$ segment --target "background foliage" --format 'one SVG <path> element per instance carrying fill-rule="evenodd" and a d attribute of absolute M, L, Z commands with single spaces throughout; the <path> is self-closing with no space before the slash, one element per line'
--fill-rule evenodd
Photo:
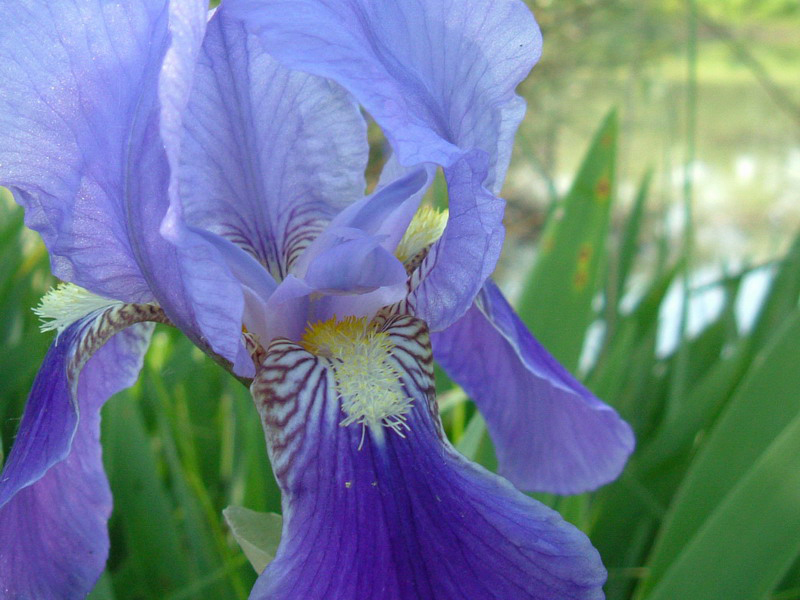
<path fill-rule="evenodd" d="M 782 33 L 800 24 L 798 4 L 780 0 L 713 2 L 607 0 L 531 1 L 547 41 L 543 60 L 523 87 L 530 105 L 507 186 L 509 239 L 497 276 L 536 335 L 599 396 L 617 408 L 636 430 L 638 448 L 620 480 L 592 494 L 569 497 L 538 496 L 590 535 L 609 570 L 609 600 L 709 600 L 800 599 L 800 309 L 800 236 L 791 241 L 800 221 L 791 174 L 779 174 L 774 185 L 721 186 L 723 199 L 711 204 L 697 164 L 715 165 L 723 146 L 762 156 L 797 149 L 800 126 L 796 65 L 800 46 Z M 103 412 L 104 457 L 116 501 L 111 523 L 112 555 L 92 599 L 246 598 L 256 575 L 221 516 L 225 506 L 240 506 L 263 512 L 280 512 L 280 496 L 269 467 L 260 425 L 247 391 L 174 331 L 159 325 L 139 383 L 111 400 Z M 52 336 L 41 334 L 31 309 L 53 283 L 42 242 L 23 227 L 22 213 L 0 189 L 0 347 L 4 350 L 0 383 L 0 458 L 10 447 L 33 378 Z M 449 436 L 463 453 L 492 469 L 496 463 L 482 420 L 465 394 L 440 375 L 441 409 Z M 772 119 L 731 119 L 732 109 L 714 110 L 744 89 L 758 100 L 743 100 L 741 108 Z M 702 233 L 739 227 L 739 245 L 709 244 Z M 433 201 L 444 202 L 442 188 L 436 188 Z M 781 219 L 767 218 L 776 205 Z M 793 79 L 784 73 L 794 63 Z"/>

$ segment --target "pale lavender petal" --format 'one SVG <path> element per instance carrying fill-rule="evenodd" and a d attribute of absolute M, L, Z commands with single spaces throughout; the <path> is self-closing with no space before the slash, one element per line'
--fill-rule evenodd
<path fill-rule="evenodd" d="M 102 464 L 99 436 L 100 408 L 109 396 L 133 384 L 138 374 L 152 327 L 145 325 L 136 325 L 116 335 L 91 358 L 82 371 L 78 382 L 77 398 L 72 398 L 67 373 L 68 364 L 80 339 L 84 323 L 77 323 L 64 331 L 50 349 L 36 379 L 13 447 L 0 477 L 0 585 L 0 598 L 56 598 L 65 600 L 85 598 L 104 568 L 109 545 L 106 523 L 111 511 L 111 495 Z"/>
<path fill-rule="evenodd" d="M 166 17 L 162 0 L 111 3 L 53 2 L 42 0 L 3 2 L 3 33 L 0 37 L 0 184 L 10 187 L 16 200 L 26 208 L 26 224 L 41 234 L 50 251 L 54 275 L 106 296 L 131 301 L 146 301 L 153 297 L 136 259 L 125 220 L 124 191 L 132 130 L 143 111 L 140 100 L 154 93 L 155 71 L 166 46 Z"/>
<path fill-rule="evenodd" d="M 181 156 L 184 145 L 184 123 L 188 120 L 185 114 L 193 88 L 197 63 L 205 37 L 208 14 L 208 0 L 169 0 L 168 5 L 170 42 L 157 78 L 157 110 L 151 114 L 163 145 L 152 158 L 164 166 L 168 187 L 166 195 L 140 193 L 141 200 L 129 209 L 131 226 L 141 231 L 138 256 L 167 314 L 202 348 L 211 348 L 215 353 L 232 362 L 234 373 L 250 378 L 254 372 L 252 363 L 241 341 L 241 329 L 245 308 L 244 293 L 224 258 L 213 244 L 186 225 L 180 200 L 182 183 Z M 145 147 L 148 152 L 156 153 L 151 143 Z"/>
<path fill-rule="evenodd" d="M 304 280 L 317 291 L 325 294 L 340 293 L 360 294 L 385 286 L 403 286 L 406 280 L 406 272 L 401 262 L 380 245 L 381 241 L 379 237 L 362 234 L 357 237 L 341 237 L 328 249 L 313 260 L 305 275 Z M 345 229 L 340 229 L 335 233 L 346 233 Z"/>
<path fill-rule="evenodd" d="M 260 35 L 267 51 L 289 67 L 334 79 L 352 92 L 382 127 L 403 165 L 430 162 L 450 167 L 467 149 L 480 148 L 489 153 L 491 165 L 487 182 L 489 189 L 499 191 L 510 156 L 513 134 L 524 113 L 524 101 L 513 93 L 516 86 L 527 74 L 541 53 L 541 37 L 534 19 L 524 3 L 518 0 L 228 0 L 227 8 Z"/>
<path fill-rule="evenodd" d="M 267 316 L 267 322 L 256 332 L 265 346 L 274 338 L 283 337 L 293 340 L 299 340 L 310 320 L 310 296 L 315 289 L 299 278 L 290 273 L 280 284 L 267 303 L 265 311 Z"/>
<path fill-rule="evenodd" d="M 435 357 L 455 381 L 459 383 L 475 402 L 483 415 L 496 449 L 500 473 L 521 489 L 562 494 L 574 494 L 594 489 L 613 480 L 619 475 L 634 447 L 634 439 L 631 429 L 612 408 L 603 403 L 562 367 L 530 333 L 493 282 L 487 281 L 475 304 L 463 318 L 446 330 L 432 336 Z"/>
<path fill-rule="evenodd" d="M 187 222 L 220 234 L 255 255 L 278 280 L 287 275 L 289 266 L 317 232 L 343 207 L 361 197 L 365 187 L 364 174 L 368 150 L 365 124 L 357 105 L 346 91 L 330 81 L 285 69 L 264 52 L 255 36 L 248 35 L 241 24 L 226 17 L 225 2 L 210 21 L 200 57 L 187 113 L 181 159 L 181 197 Z"/>
<path fill-rule="evenodd" d="M 349 206 L 333 219 L 329 228 L 345 227 L 356 228 L 377 236 L 383 236 L 381 246 L 393 252 L 402 238 L 435 174 L 435 168 L 431 165 L 427 165 L 422 168 L 417 168 L 398 175 L 396 179 L 381 187 L 373 194 Z"/>
<path fill-rule="evenodd" d="M 299 339 L 307 324 L 337 316 L 372 316 L 382 307 L 396 303 L 407 294 L 405 269 L 397 258 L 381 246 L 382 238 L 370 235 L 361 230 L 341 227 L 326 231 L 314 243 L 318 252 L 301 278 L 291 274 L 278 286 L 267 302 L 265 308 L 266 320 L 264 325 L 251 328 L 265 344 L 276 337 L 284 337 L 294 340 Z"/>
<path fill-rule="evenodd" d="M 340 426 L 344 416 L 335 387 L 336 378 L 329 363 L 310 354 L 296 344 L 282 340 L 271 345 L 263 369 L 251 388 L 263 421 L 270 456 L 283 496 L 283 532 L 277 555 L 257 581 L 250 600 L 361 598 L 388 600 L 447 600 L 600 599 L 606 571 L 588 539 L 554 512 L 516 490 L 508 482 L 464 459 L 449 445 L 441 429 L 434 399 L 430 347 L 423 323 L 409 316 L 391 320 L 387 330 L 395 347 L 390 360 L 412 402 L 403 438 L 387 428 L 379 434 L 368 428 L 362 444 L 361 425 Z"/>
<path fill-rule="evenodd" d="M 313 261 L 336 245 L 342 238 L 358 236 L 354 230 L 381 237 L 380 245 L 390 251 L 394 251 L 417 210 L 421 199 L 433 178 L 434 170 L 429 166 L 409 170 L 371 195 L 363 198 L 347 207 L 332 220 L 326 227 L 308 246 L 292 266 L 292 273 L 302 276 L 306 273 Z"/>
<path fill-rule="evenodd" d="M 411 292 L 407 300 L 409 311 L 425 320 L 433 332 L 445 329 L 461 317 L 469 308 L 484 282 L 494 269 L 501 252 L 504 233 L 502 221 L 505 202 L 487 191 L 482 182 L 486 174 L 487 158 L 484 152 L 475 149 L 445 171 L 449 195 L 449 219 L 443 235 L 430 249 L 425 259 L 411 277 Z"/>
<path fill-rule="evenodd" d="M 207 243 L 166 227 L 180 251 L 162 236 L 160 229 L 169 204 L 168 190 L 174 187 L 174 167 L 180 141 L 178 130 L 207 16 L 206 3 L 199 0 L 100 2 L 22 0 L 4 4 L 4 23 L 0 46 L 0 183 L 8 186 L 26 210 L 26 224 L 41 233 L 51 253 L 54 274 L 99 294 L 131 302 L 157 301 L 175 324 L 184 330 L 197 344 L 234 362 L 240 356 L 241 293 L 219 257 Z"/>

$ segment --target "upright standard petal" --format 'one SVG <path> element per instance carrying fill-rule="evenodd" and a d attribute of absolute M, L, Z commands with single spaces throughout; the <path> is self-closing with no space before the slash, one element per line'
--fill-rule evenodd
<path fill-rule="evenodd" d="M 103 468 L 99 439 L 100 408 L 110 395 L 133 384 L 138 374 L 151 329 L 147 324 L 136 325 L 116 335 L 89 359 L 76 382 L 84 352 L 91 349 L 100 334 L 96 325 L 79 321 L 64 331 L 52 345 L 37 376 L 13 447 L 0 478 L 0 599 L 57 598 L 67 600 L 85 598 L 104 569 L 109 544 L 106 523 L 111 511 L 111 495 Z M 110 324 L 103 323 L 106 333 Z"/>
<path fill-rule="evenodd" d="M 259 579 L 250 597 L 255 600 L 354 598 L 376 600 L 540 599 L 600 599 L 605 573 L 598 555 L 584 535 L 563 521 L 558 514 L 515 490 L 509 483 L 462 458 L 448 443 L 441 428 L 433 393 L 431 351 L 425 324 L 411 316 L 392 318 L 373 334 L 385 350 L 376 373 L 393 379 L 376 391 L 399 394 L 389 404 L 360 406 L 357 396 L 365 388 L 348 381 L 360 371 L 342 371 L 352 356 L 331 359 L 313 355 L 299 345 L 281 339 L 273 343 L 251 389 L 262 416 L 269 451 L 283 495 L 284 528 L 278 554 Z M 363 421 L 352 419 L 361 407 L 367 412 Z M 402 418 L 381 409 L 392 406 Z M 341 334 L 355 326 L 351 320 Z M 322 355 L 337 351 L 327 346 Z"/>
<path fill-rule="evenodd" d="M 562 494 L 574 494 L 590 490 L 613 480 L 619 475 L 634 447 L 634 437 L 631 429 L 614 410 L 599 400 L 552 357 L 527 329 L 493 282 L 489 279 L 473 306 L 462 319 L 443 332 L 432 334 L 434 357 L 476 403 L 484 417 L 496 449 L 500 473 L 521 489 Z"/>
<path fill-rule="evenodd" d="M 361 198 L 365 187 L 364 174 L 368 151 L 365 122 L 351 96 L 331 81 L 285 69 L 264 52 L 255 36 L 248 35 L 240 23 L 226 16 L 227 1 L 211 19 L 202 49 L 187 114 L 181 160 L 181 196 L 186 222 L 222 235 L 254 255 L 278 281 L 286 276 L 292 263 L 329 220 L 347 204 Z"/>
<path fill-rule="evenodd" d="M 430 162 L 450 167 L 465 151 L 479 147 L 491 157 L 487 187 L 497 193 L 501 185 L 510 157 L 513 135 L 524 113 L 524 101 L 514 93 L 515 86 L 526 76 L 541 53 L 541 38 L 536 22 L 524 3 L 518 0 L 228 0 L 226 7 L 259 34 L 268 52 L 290 67 L 332 79 L 351 91 L 382 127 L 403 165 Z"/>

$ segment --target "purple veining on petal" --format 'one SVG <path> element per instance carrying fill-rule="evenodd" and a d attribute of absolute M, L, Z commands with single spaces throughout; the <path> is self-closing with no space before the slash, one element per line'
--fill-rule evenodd
<path fill-rule="evenodd" d="M 175 323 L 200 346 L 233 361 L 241 358 L 240 315 L 236 315 L 237 286 L 211 247 L 167 224 L 169 242 L 160 233 L 169 202 L 168 191 L 174 192 L 176 161 L 180 144 L 180 125 L 207 16 L 207 4 L 201 0 L 152 0 L 96 4 L 20 0 L 6 6 L 6 25 L 0 45 L 0 180 L 9 186 L 25 209 L 27 224 L 41 233 L 51 253 L 54 273 L 96 293 L 130 302 L 158 301 Z"/>
<path fill-rule="evenodd" d="M 554 512 L 517 491 L 509 483 L 459 456 L 444 438 L 433 397 L 430 349 L 424 325 L 410 316 L 392 319 L 387 329 L 395 346 L 392 361 L 412 402 L 404 438 L 389 429 L 377 437 L 367 428 L 363 447 L 361 425 L 340 426 L 343 416 L 331 364 L 286 341 L 274 342 L 251 389 L 262 416 L 268 448 L 283 495 L 284 530 L 277 555 L 259 579 L 251 595 L 252 600 L 352 598 L 470 600 L 505 598 L 550 600 L 556 598 L 601 599 L 605 570 L 587 538 Z"/>
<path fill-rule="evenodd" d="M 463 318 L 446 330 L 432 336 L 435 358 L 474 400 L 484 416 L 498 455 L 499 472 L 522 489 L 562 494 L 573 494 L 591 490 L 613 480 L 619 475 L 634 447 L 634 438 L 630 428 L 613 409 L 599 400 L 552 357 L 530 333 L 492 281 L 487 282 L 476 303 Z"/>
<path fill-rule="evenodd" d="M 146 96 L 154 91 L 155 71 L 167 44 L 167 19 L 162 0 L 90 6 L 84 3 L 22 0 L 3 5 L 4 29 L 0 42 L 0 185 L 8 186 L 26 212 L 26 224 L 41 234 L 49 250 L 54 275 L 103 295 L 127 301 L 150 301 L 153 297 L 133 251 L 125 215 L 127 165 L 142 128 L 142 114 L 148 103 Z"/>
<path fill-rule="evenodd" d="M 263 51 L 255 36 L 248 35 L 241 24 L 228 17 L 225 2 L 210 21 L 197 68 L 195 85 L 187 110 L 185 137 L 181 157 L 181 200 L 187 222 L 222 235 L 257 257 L 277 280 L 286 276 L 294 259 L 338 211 L 363 195 L 367 156 L 366 129 L 363 118 L 350 95 L 334 83 L 283 68 Z"/>

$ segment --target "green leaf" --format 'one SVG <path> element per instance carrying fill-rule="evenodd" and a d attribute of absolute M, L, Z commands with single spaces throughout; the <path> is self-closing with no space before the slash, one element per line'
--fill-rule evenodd
<path fill-rule="evenodd" d="M 122 527 L 130 570 L 126 575 L 124 585 L 114 576 L 115 589 L 119 594 L 131 584 L 141 588 L 138 593 L 145 597 L 160 597 L 166 591 L 185 586 L 197 574 L 192 572 L 173 513 L 173 507 L 169 492 L 159 473 L 158 457 L 151 448 L 133 390 L 125 393 L 109 402 L 104 412 L 104 458 L 115 500 L 114 522 Z"/>
<path fill-rule="evenodd" d="M 106 570 L 102 575 L 93 589 L 87 598 L 87 600 L 115 600 L 111 578 Z"/>
<path fill-rule="evenodd" d="M 674 562 L 650 595 L 647 600 L 706 600 L 714 598 L 729 600 L 750 600 L 763 598 L 773 590 L 800 550 L 800 469 L 797 465 L 797 458 L 800 454 L 800 412 L 767 449 L 714 511 Z"/>
<path fill-rule="evenodd" d="M 601 284 L 601 270 L 605 263 L 607 236 L 614 176 L 617 129 L 616 111 L 610 111 L 599 129 L 568 194 L 546 224 L 539 247 L 538 255 L 519 304 L 519 314 L 545 346 L 569 369 L 574 370 L 577 365 L 587 329 L 594 316 L 592 304 Z"/>
<path fill-rule="evenodd" d="M 786 318 L 796 307 L 800 296 L 800 233 L 781 262 L 762 305 L 752 331 L 752 342 L 756 349 L 760 349 L 768 341 L 771 334 Z"/>
<path fill-rule="evenodd" d="M 797 367 L 797 358 L 800 354 L 800 314 L 795 312 L 791 320 L 774 335 L 773 342 L 756 357 L 752 366 L 723 412 L 690 468 L 673 502 L 648 565 L 650 575 L 640 590 L 640 598 L 657 585 L 681 552 L 688 541 L 698 534 L 717 506 L 745 476 L 747 472 L 784 428 L 800 411 L 800 371 Z M 747 545 L 760 545 L 761 541 L 757 539 L 738 542 Z"/>
<path fill-rule="evenodd" d="M 652 170 L 648 170 L 641 182 L 630 215 L 627 220 L 620 244 L 616 278 L 616 296 L 618 300 L 622 298 L 631 269 L 638 252 L 639 237 L 644 217 L 646 203 L 653 174 Z"/>
<path fill-rule="evenodd" d="M 223 514 L 236 540 L 253 566 L 257 573 L 261 573 L 275 556 L 280 541 L 282 526 L 282 518 L 279 514 L 258 512 L 243 507 L 231 506 L 223 510 Z"/>
<path fill-rule="evenodd" d="M 476 462 L 491 471 L 497 471 L 497 460 L 494 448 L 488 433 L 485 421 L 479 412 L 475 412 L 456 445 L 456 449 L 462 454 L 469 459 Z"/>

